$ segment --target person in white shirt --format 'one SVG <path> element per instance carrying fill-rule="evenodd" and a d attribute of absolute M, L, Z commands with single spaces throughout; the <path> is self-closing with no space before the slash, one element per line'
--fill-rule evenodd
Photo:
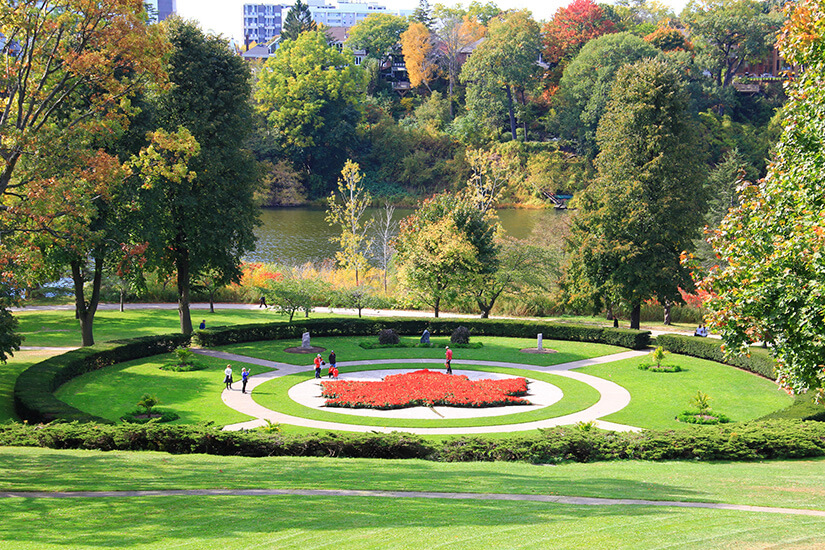
<path fill-rule="evenodd" d="M 226 369 L 225 370 L 225 377 L 224 382 L 226 385 L 226 389 L 232 389 L 231 386 L 233 381 L 232 376 L 232 370 L 231 365 L 227 365 Z"/>

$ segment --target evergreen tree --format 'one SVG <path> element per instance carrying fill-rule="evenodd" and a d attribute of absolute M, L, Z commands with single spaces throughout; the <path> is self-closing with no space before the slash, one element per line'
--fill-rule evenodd
<path fill-rule="evenodd" d="M 317 23 L 313 20 L 309 7 L 300 0 L 296 0 L 294 5 L 288 12 L 282 27 L 281 40 L 295 40 L 304 32 L 317 30 Z"/>
<path fill-rule="evenodd" d="M 433 21 L 432 12 L 428 0 L 419 0 L 419 3 L 411 16 L 411 20 L 421 23 L 431 30 L 432 29 Z"/>

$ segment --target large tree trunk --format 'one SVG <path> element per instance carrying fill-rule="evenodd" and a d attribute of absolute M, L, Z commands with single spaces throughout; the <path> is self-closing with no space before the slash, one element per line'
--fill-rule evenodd
<path fill-rule="evenodd" d="M 76 317 L 80 323 L 82 343 L 83 347 L 94 345 L 93 328 L 94 317 L 99 301 L 103 263 L 102 258 L 94 258 L 94 273 L 92 283 L 92 291 L 90 299 L 87 304 L 85 297 L 85 292 L 84 287 L 85 279 L 82 270 L 83 260 L 75 260 L 71 262 L 72 277 L 74 288 L 75 297 Z"/>
<path fill-rule="evenodd" d="M 510 122 L 511 132 L 513 141 L 517 140 L 516 124 L 515 120 L 513 102 L 512 91 L 510 85 L 506 85 L 505 88 L 507 96 L 509 116 Z"/>
<path fill-rule="evenodd" d="M 189 252 L 186 250 L 179 250 L 176 258 L 177 280 L 179 314 L 181 331 L 184 335 L 191 335 L 193 330 L 190 312 L 190 271 Z"/>
<path fill-rule="evenodd" d="M 640 322 L 641 302 L 633 304 L 630 317 L 630 328 L 638 330 L 640 329 Z"/>
<path fill-rule="evenodd" d="M 434 304 L 433 303 L 434 309 L 434 317 L 438 318 L 439 317 L 440 305 L 440 298 L 436 298 Z"/>

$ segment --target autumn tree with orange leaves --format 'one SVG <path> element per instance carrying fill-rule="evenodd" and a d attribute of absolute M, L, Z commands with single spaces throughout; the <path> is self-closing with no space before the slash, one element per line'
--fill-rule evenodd
<path fill-rule="evenodd" d="M 402 50 L 411 86 L 416 87 L 423 85 L 430 91 L 429 83 L 436 76 L 437 64 L 434 54 L 433 37 L 429 30 L 422 22 L 412 22 L 407 30 L 401 34 L 401 40 Z"/>

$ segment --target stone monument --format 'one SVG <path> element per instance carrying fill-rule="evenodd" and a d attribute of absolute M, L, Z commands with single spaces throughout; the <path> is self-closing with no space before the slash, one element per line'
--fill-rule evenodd
<path fill-rule="evenodd" d="M 312 347 L 310 343 L 310 333 L 305 331 L 302 335 L 302 342 L 301 347 L 304 348 L 310 348 Z"/>
<path fill-rule="evenodd" d="M 421 344 L 430 344 L 430 334 L 429 332 L 426 328 L 422 334 L 420 341 Z"/>
<path fill-rule="evenodd" d="M 541 351 L 543 350 L 543 333 L 538 333 L 537 338 L 537 348 L 540 352 Z"/>

